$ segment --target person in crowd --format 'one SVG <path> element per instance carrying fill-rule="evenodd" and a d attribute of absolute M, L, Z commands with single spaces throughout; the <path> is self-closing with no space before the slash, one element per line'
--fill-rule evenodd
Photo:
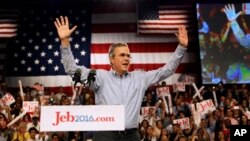
<path fill-rule="evenodd" d="M 31 117 L 29 113 L 26 113 L 22 118 L 21 123 L 27 124 L 26 125 L 26 127 L 29 123 L 33 122 L 32 121 Z M 26 129 L 26 131 L 29 131 L 29 129 Z"/>
<path fill-rule="evenodd" d="M 149 107 L 148 114 L 148 115 L 143 118 L 147 119 L 149 121 L 149 125 L 153 126 L 154 124 L 155 126 L 155 121 L 160 119 L 156 114 L 156 112 L 155 107 Z"/>
<path fill-rule="evenodd" d="M 30 137 L 29 133 L 26 131 L 27 125 L 24 123 L 20 123 L 20 124 L 17 129 L 17 130 L 13 132 L 12 140 L 10 141 L 27 141 Z"/>
<path fill-rule="evenodd" d="M 162 127 L 160 136 L 157 141 L 169 141 L 169 131 L 167 129 L 163 128 Z"/>
<path fill-rule="evenodd" d="M 4 114 L 2 113 L 0 113 L 0 141 L 10 141 L 12 137 L 13 132 L 12 129 L 11 129 L 7 127 L 8 121 L 8 120 Z"/>
<path fill-rule="evenodd" d="M 146 130 L 149 125 L 149 123 L 147 119 L 143 119 L 139 125 L 139 134 L 142 140 L 142 136 L 143 138 L 146 134 Z"/>
<path fill-rule="evenodd" d="M 74 141 L 72 140 L 77 141 L 82 141 L 83 139 L 83 132 L 77 131 L 73 132 L 69 132 L 68 140 L 70 141 Z"/>
<path fill-rule="evenodd" d="M 142 103 L 142 107 L 153 106 L 154 106 L 155 103 L 153 103 L 153 98 L 151 93 L 147 93 L 146 96 L 145 102 L 144 100 Z"/>
<path fill-rule="evenodd" d="M 172 129 L 172 131 L 174 132 L 170 133 L 169 141 L 178 141 L 181 135 L 182 136 L 183 136 L 182 129 L 181 129 L 179 124 L 173 124 Z"/>
<path fill-rule="evenodd" d="M 53 133 L 51 136 L 51 141 L 60 141 L 60 138 L 58 134 L 57 133 Z"/>
<path fill-rule="evenodd" d="M 163 126 L 162 120 L 155 120 L 153 127 L 153 129 L 154 133 L 158 140 L 160 138 L 161 132 L 164 127 Z"/>
<path fill-rule="evenodd" d="M 31 127 L 35 127 L 39 132 L 40 130 L 40 124 L 39 117 L 38 116 L 34 116 L 33 118 L 32 116 L 32 121 L 27 124 L 27 130 L 28 132 Z"/>
<path fill-rule="evenodd" d="M 241 115 L 240 119 L 239 120 L 239 125 L 248 125 L 247 120 L 248 122 L 248 119 L 246 115 Z"/>
<path fill-rule="evenodd" d="M 29 132 L 29 134 L 30 138 L 26 141 L 36 141 L 36 138 L 35 138 L 38 133 L 39 133 L 37 129 L 35 127 L 31 127 L 28 132 Z"/>
<path fill-rule="evenodd" d="M 131 56 L 129 48 L 126 43 L 116 43 L 111 45 L 108 53 L 109 61 L 111 65 L 111 70 L 109 71 L 99 69 L 95 71 L 95 80 L 90 87 L 95 93 L 95 99 L 97 105 L 125 105 L 125 128 L 126 128 L 124 132 L 116 132 L 112 131 L 108 132 L 95 132 L 94 137 L 93 136 L 94 141 L 116 141 L 114 140 L 139 141 L 140 139 L 139 134 L 137 129 L 138 125 L 139 117 L 139 112 L 142 101 L 145 93 L 148 87 L 165 79 L 172 75 L 175 71 L 180 63 L 187 49 L 188 41 L 188 37 L 186 28 L 184 26 L 180 26 L 176 34 L 177 40 L 180 42 L 176 50 L 163 67 L 159 68 L 159 69 L 146 72 L 142 70 L 138 70 L 131 72 L 128 71 L 130 66 Z M 54 22 L 59 38 L 61 42 L 61 47 L 60 49 L 64 67 L 67 74 L 72 75 L 77 71 L 75 70 L 81 70 L 81 80 L 87 80 L 87 78 L 91 69 L 89 69 L 84 66 L 77 66 L 74 60 L 72 52 L 70 48 L 70 42 L 69 38 L 76 29 L 77 25 L 70 29 L 68 17 L 59 16 Z"/>
<path fill-rule="evenodd" d="M 11 109 L 9 106 L 2 105 L 4 106 L 0 106 L 0 113 L 3 114 L 4 114 L 4 116 L 8 119 L 6 120 L 10 121 L 12 120 Z"/>
<path fill-rule="evenodd" d="M 60 86 L 58 91 L 54 96 L 55 100 L 58 101 L 60 100 L 62 96 L 67 96 L 67 95 L 64 91 L 64 87 L 62 86 Z"/>
<path fill-rule="evenodd" d="M 145 135 L 141 141 L 157 141 L 157 138 L 155 134 L 154 133 L 153 127 L 150 125 L 149 125 L 146 130 L 146 134 Z"/>
<path fill-rule="evenodd" d="M 39 132 L 39 133 L 35 135 L 36 141 L 49 141 L 49 136 L 45 133 L 47 132 Z"/>

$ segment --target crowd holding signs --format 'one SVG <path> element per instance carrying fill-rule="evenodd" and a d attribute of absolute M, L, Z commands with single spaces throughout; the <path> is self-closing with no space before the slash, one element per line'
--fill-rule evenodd
<path fill-rule="evenodd" d="M 218 99 L 218 89 L 212 88 L 209 98 L 204 95 L 204 91 L 209 91 L 205 86 L 197 87 L 192 77 L 186 76 L 184 80 L 173 85 L 159 85 L 147 93 L 141 107 L 141 117 L 139 121 L 139 129 L 142 141 L 146 141 L 146 139 L 149 134 L 147 128 L 152 127 L 153 136 L 157 139 L 160 139 L 164 130 L 169 133 L 168 138 L 170 140 L 174 140 L 177 136 L 184 135 L 187 137 L 196 130 L 198 136 L 199 129 L 204 129 L 204 120 L 210 121 L 212 116 L 216 116 L 217 113 L 223 111 L 224 115 L 219 119 L 223 119 L 223 130 L 227 136 L 226 119 L 231 119 L 230 114 L 226 112 L 231 109 L 233 112 L 237 110 L 242 111 L 242 115 L 246 117 L 250 125 L 250 108 L 247 110 L 242 110 L 243 105 L 236 104 L 237 100 L 231 100 L 228 107 L 227 102 L 229 96 L 225 95 L 226 99 L 223 100 L 224 95 Z M 80 125 L 78 121 L 86 127 L 81 131 L 96 131 L 99 129 L 106 130 L 104 129 L 112 130 L 124 128 L 123 121 L 127 119 L 121 119 L 120 108 L 110 110 L 101 112 L 97 115 L 95 114 L 97 110 L 90 110 L 94 106 L 87 107 L 87 109 L 83 110 L 85 108 L 78 108 L 76 99 L 81 95 L 82 90 L 81 86 L 76 88 L 72 86 L 73 96 L 66 96 L 65 103 L 51 104 L 50 99 L 56 95 L 45 95 L 43 85 L 39 84 L 35 84 L 32 88 L 36 90 L 39 95 L 39 99 L 28 100 L 24 97 L 27 95 L 23 92 L 23 87 L 20 80 L 19 83 L 18 81 L 20 89 L 18 94 L 22 100 L 21 109 L 17 115 L 12 115 L 11 121 L 8 121 L 6 127 L 9 129 L 14 129 L 21 124 L 28 114 L 32 118 L 37 117 L 42 126 L 39 125 L 38 131 L 48 136 L 52 136 L 51 132 L 67 132 L 68 128 L 72 131 L 79 130 L 82 128 L 74 125 Z M 0 98 L 0 103 L 1 107 L 9 107 L 9 109 L 15 105 L 11 112 L 15 111 L 16 105 L 20 100 L 16 96 L 8 92 L 7 92 Z M 212 133 L 216 134 L 214 127 L 214 131 L 208 132 L 210 137 L 204 134 L 204 137 L 209 138 L 209 140 L 215 140 L 215 135 L 212 135 Z M 69 106 L 72 105 L 72 108 L 68 108 L 60 109 L 61 105 Z M 211 128 L 216 124 L 211 122 L 206 128 Z M 107 128 L 101 124 L 115 125 Z M 54 113 L 54 118 L 50 118 L 51 114 L 47 113 Z M 144 126 L 143 122 L 147 122 L 149 126 Z M 100 122 L 93 123 L 96 120 L 100 120 Z M 192 134 L 193 138 L 197 134 Z M 100 125 L 104 128 L 99 128 Z M 190 131 L 190 134 L 185 133 Z M 76 114 L 78 113 L 85 113 L 83 114 Z M 63 95 L 61 98 L 65 98 Z M 112 111 L 111 113 L 107 112 Z"/>

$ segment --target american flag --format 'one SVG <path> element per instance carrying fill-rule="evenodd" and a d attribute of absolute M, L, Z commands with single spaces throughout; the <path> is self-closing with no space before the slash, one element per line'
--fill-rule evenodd
<path fill-rule="evenodd" d="M 139 34 L 137 29 L 138 17 L 137 11 L 139 4 L 132 1 L 113 1 L 112 5 L 103 3 L 99 5 L 95 5 L 94 11 L 92 11 L 92 30 L 91 34 L 92 38 L 91 49 L 91 68 L 97 68 L 110 69 L 110 65 L 107 54 L 109 46 L 113 43 L 124 42 L 128 43 L 131 53 L 132 57 L 130 70 L 142 69 L 146 71 L 149 70 L 156 69 L 164 65 L 167 61 L 176 48 L 178 44 L 177 40 L 174 34 L 169 34 L 165 36 L 161 34 L 157 34 L 150 36 Z M 193 42 L 190 42 L 190 46 L 181 63 L 177 69 L 176 73 L 166 80 L 165 81 L 170 85 L 178 81 L 179 77 L 183 74 L 189 74 L 193 76 L 197 74 L 199 66 L 197 62 L 196 47 Z"/>
<path fill-rule="evenodd" d="M 172 35 L 178 31 L 178 27 L 182 25 L 186 26 L 188 30 L 192 30 L 194 21 L 195 21 L 195 17 L 193 5 L 189 4 L 184 5 L 178 4 L 161 4 L 154 1 L 155 2 L 142 2 L 138 4 L 138 33 L 143 34 L 168 34 Z"/>
<path fill-rule="evenodd" d="M 4 76 L 5 68 L 4 70 L 5 59 L 6 53 L 5 55 L 6 45 L 6 41 L 8 38 L 15 37 L 17 34 L 17 29 L 18 23 L 17 25 L 18 19 L 17 21 L 18 14 L 18 10 L 14 9 L 7 9 L 1 8 L 0 11 L 0 80 L 1 82 L 4 81 Z"/>
<path fill-rule="evenodd" d="M 18 20 L 16 19 L 18 19 L 18 15 L 19 11 L 16 9 L 0 9 L 0 38 L 4 38 L 15 37 L 17 34 L 17 29 L 18 23 L 17 25 Z"/>
<path fill-rule="evenodd" d="M 77 30 L 73 34 L 70 39 L 71 43 L 71 48 L 73 52 L 75 58 L 75 62 L 79 65 L 84 65 L 88 67 L 90 66 L 90 43 L 91 39 L 90 32 L 90 23 L 91 21 L 90 10 L 84 7 L 78 8 L 74 7 L 74 8 L 61 9 L 57 8 L 45 8 L 41 6 L 40 8 L 26 9 L 20 9 L 19 24 L 18 33 L 17 37 L 10 40 L 8 45 L 7 54 L 7 73 L 6 79 L 8 86 L 13 87 L 18 87 L 18 80 L 21 80 L 23 86 L 33 86 L 33 84 L 38 83 L 42 84 L 46 87 L 71 86 L 72 78 L 65 74 L 60 54 L 60 42 L 58 38 L 57 32 L 53 22 L 58 16 L 63 15 L 68 16 L 73 28 L 73 24 L 78 26 Z"/>
<path fill-rule="evenodd" d="M 65 74 L 60 57 L 56 55 L 59 51 L 59 45 L 60 45 L 54 25 L 53 20 L 60 15 L 68 15 L 71 24 L 78 25 L 77 30 L 71 38 L 71 46 L 78 65 L 84 65 L 93 69 L 110 69 L 110 64 L 107 53 L 110 45 L 114 43 L 123 42 L 128 43 L 132 57 L 131 71 L 138 69 L 149 70 L 156 69 L 164 65 L 167 60 L 176 48 L 178 44 L 176 37 L 172 35 L 164 36 L 160 35 L 148 36 L 138 34 L 137 25 L 138 20 L 137 7 L 137 3 L 134 1 L 112 1 L 112 4 L 100 1 L 94 1 L 92 4 L 92 11 L 72 9 L 62 12 L 59 10 L 45 10 L 41 8 L 33 11 L 29 10 L 20 18 L 21 22 L 20 30 L 17 38 L 8 45 L 9 49 L 8 58 L 8 84 L 12 84 L 12 86 L 17 86 L 18 80 L 22 80 L 24 85 L 32 86 L 34 83 L 38 82 L 50 87 L 63 86 L 70 86 L 72 81 L 70 77 Z M 175 74 L 166 80 L 167 84 L 172 84 L 178 81 L 181 74 L 197 74 L 196 47 L 191 44 Z"/>

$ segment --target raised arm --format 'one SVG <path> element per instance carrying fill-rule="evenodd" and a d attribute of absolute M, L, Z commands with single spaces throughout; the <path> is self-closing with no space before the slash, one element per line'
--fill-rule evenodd
<path fill-rule="evenodd" d="M 88 76 L 89 70 L 84 66 L 77 66 L 77 64 L 75 62 L 74 57 L 70 48 L 70 41 L 69 39 L 72 33 L 76 30 L 77 26 L 74 26 L 74 27 L 70 29 L 69 26 L 69 21 L 67 16 L 63 17 L 63 16 L 58 17 L 60 18 L 56 18 L 56 21 L 55 19 L 54 24 L 57 30 L 58 36 L 61 42 L 61 56 L 63 61 L 63 65 L 66 73 L 73 76 L 77 69 L 81 69 L 81 79 L 84 80 Z"/>
<path fill-rule="evenodd" d="M 152 70 L 145 73 L 145 85 L 149 86 L 153 84 L 163 80 L 171 76 L 175 71 L 179 65 L 187 49 L 188 43 L 188 37 L 186 28 L 184 26 L 180 26 L 178 30 L 178 33 L 175 34 L 179 43 L 179 44 L 175 51 L 167 61 L 166 59 L 166 64 L 162 67 L 156 70 Z"/>
<path fill-rule="evenodd" d="M 70 46 L 69 38 L 72 33 L 74 32 L 77 27 L 78 26 L 75 26 L 71 29 L 69 29 L 69 21 L 67 16 L 63 17 L 64 16 L 60 16 L 60 18 L 56 18 L 56 20 L 54 22 L 55 27 L 56 27 L 59 38 L 61 42 L 61 47 L 65 48 Z"/>
<path fill-rule="evenodd" d="M 250 48 L 250 40 L 249 38 L 244 32 L 239 25 L 236 19 L 243 13 L 241 11 L 236 14 L 234 5 L 233 4 L 229 4 L 225 6 L 224 11 L 227 17 L 227 18 L 231 23 L 231 28 L 235 36 L 237 41 L 244 47 L 246 48 Z"/>

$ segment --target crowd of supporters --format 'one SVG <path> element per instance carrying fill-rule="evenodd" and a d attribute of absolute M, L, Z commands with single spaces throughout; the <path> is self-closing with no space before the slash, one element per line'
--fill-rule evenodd
<path fill-rule="evenodd" d="M 142 141 L 224 141 L 230 141 L 230 125 L 250 125 L 250 117 L 248 113 L 250 106 L 250 95 L 249 88 L 246 84 L 224 85 L 222 82 L 217 85 L 206 85 L 204 89 L 200 92 L 201 97 L 193 97 L 196 92 L 192 85 L 186 85 L 183 92 L 173 90 L 172 86 L 169 86 L 170 90 L 171 100 L 165 99 L 165 100 L 157 94 L 157 89 L 163 87 L 168 87 L 164 82 L 153 86 L 146 91 L 144 99 L 142 103 L 141 117 L 138 123 L 138 130 Z M 71 105 L 71 94 L 65 91 L 65 87 L 60 87 L 55 91 L 45 88 L 41 90 L 37 86 L 23 87 L 24 97 L 22 97 L 19 90 L 9 89 L 4 82 L 1 84 L 0 93 L 2 98 L 8 91 L 15 98 L 15 102 L 9 106 L 3 105 L 0 106 L 0 141 L 58 141 L 90 141 L 92 137 L 92 132 L 88 131 L 66 132 L 40 132 L 40 106 L 31 113 L 27 113 L 19 120 L 10 126 L 7 125 L 23 112 L 23 101 L 38 101 L 39 105 Z M 87 88 L 83 88 L 81 95 L 77 95 L 74 105 L 95 105 L 94 93 Z M 211 100 L 214 106 L 214 110 L 208 111 L 202 115 L 196 116 L 194 112 L 197 108 L 197 104 L 207 100 Z M 174 122 L 179 119 L 187 119 L 188 123 Z M 212 95 L 215 91 L 216 98 Z M 168 106 L 170 101 L 173 106 Z M 192 105 L 196 107 L 192 110 Z"/>

